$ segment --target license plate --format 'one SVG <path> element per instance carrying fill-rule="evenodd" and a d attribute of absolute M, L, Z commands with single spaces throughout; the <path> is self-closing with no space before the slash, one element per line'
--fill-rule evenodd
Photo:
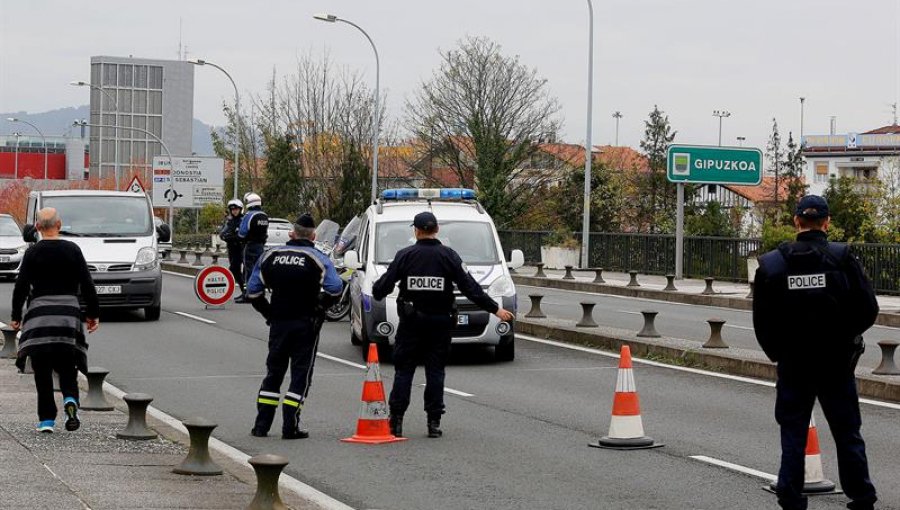
<path fill-rule="evenodd" d="M 119 285 L 96 285 L 96 291 L 98 295 L 121 294 L 123 288 Z"/>
<path fill-rule="evenodd" d="M 11 257 L 7 256 L 0 256 L 0 263 L 10 262 L 11 261 Z"/>
<path fill-rule="evenodd" d="M 457 325 L 461 326 L 465 326 L 469 324 L 469 316 L 467 315 L 458 315 L 457 321 Z"/>

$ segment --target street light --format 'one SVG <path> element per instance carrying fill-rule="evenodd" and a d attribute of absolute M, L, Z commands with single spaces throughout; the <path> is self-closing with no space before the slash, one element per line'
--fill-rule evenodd
<path fill-rule="evenodd" d="M 104 90 L 102 87 L 83 81 L 72 81 L 68 84 L 75 86 L 88 87 L 93 90 L 97 90 L 102 93 L 112 102 L 115 114 L 115 125 L 118 126 L 118 108 L 116 98 L 112 96 L 108 90 Z M 119 142 L 117 134 L 118 130 L 114 129 L 113 137 L 114 149 L 114 175 L 116 188 L 117 192 L 120 188 L 119 163 L 118 156 Z M 98 134 L 98 150 L 99 154 L 98 163 L 98 176 L 102 178 L 102 130 Z M 98 108 L 101 125 L 103 122 L 103 116 L 102 99 Z"/>
<path fill-rule="evenodd" d="M 371 202 L 375 203 L 377 195 L 378 158 L 379 146 L 380 122 L 380 60 L 378 51 L 374 42 L 367 32 L 358 25 L 350 21 L 331 14 L 317 14 L 312 17 L 317 20 L 329 23 L 334 23 L 339 22 L 347 24 L 359 30 L 366 38 L 372 47 L 376 61 L 375 113 L 372 138 L 373 152 L 371 192 Z"/>
<path fill-rule="evenodd" d="M 48 158 L 47 150 L 47 146 L 46 139 L 43 133 L 33 124 L 27 121 L 13 117 L 8 117 L 6 120 L 10 122 L 26 124 L 36 130 L 40 136 L 41 136 L 44 150 L 44 180 L 47 180 L 48 176 L 47 168 L 48 166 L 47 158 Z M 16 166 L 17 168 L 18 160 L 18 137 L 17 142 Z"/>
<path fill-rule="evenodd" d="M 742 136 L 735 137 L 739 143 L 739 147 L 743 147 L 743 144 L 746 139 L 746 137 Z"/>
<path fill-rule="evenodd" d="M 804 133 L 804 117 L 805 103 L 806 97 L 799 97 L 800 103 L 800 132 L 801 146 Z"/>
<path fill-rule="evenodd" d="M 618 111 L 617 111 L 613 113 L 612 117 L 615 118 L 616 125 L 615 138 L 615 146 L 619 145 L 618 139 L 619 141 L 619 120 L 624 116 Z"/>
<path fill-rule="evenodd" d="M 237 86 L 229 73 L 225 69 L 214 63 L 200 59 L 193 60 L 188 60 L 189 63 L 200 66 L 208 65 L 217 69 L 223 73 L 228 78 L 232 85 L 235 93 L 235 108 L 236 130 L 235 136 L 233 174 L 234 183 L 233 198 L 238 199 L 238 188 L 239 160 L 240 142 L 242 133 L 241 128 L 239 93 Z"/>
<path fill-rule="evenodd" d="M 585 268 L 589 267 L 590 221 L 591 168 L 592 164 L 592 123 L 593 83 L 594 37 L 594 14 L 592 0 L 587 0 L 589 17 L 588 65 L 587 88 L 585 155 L 584 187 L 582 234 L 582 244 L 581 265 Z"/>
<path fill-rule="evenodd" d="M 14 177 L 17 181 L 18 177 L 18 172 L 19 150 L 19 138 L 22 134 L 18 132 L 15 132 L 11 134 L 16 137 L 15 153 L 14 168 Z"/>
<path fill-rule="evenodd" d="M 722 144 L 722 118 L 726 118 L 731 116 L 731 113 L 725 110 L 714 110 L 713 116 L 719 118 L 719 126 L 718 145 L 721 146 Z"/>

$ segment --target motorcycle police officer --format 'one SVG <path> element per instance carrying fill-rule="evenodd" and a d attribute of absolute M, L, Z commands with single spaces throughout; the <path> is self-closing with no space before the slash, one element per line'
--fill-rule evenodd
<path fill-rule="evenodd" d="M 287 245 L 268 250 L 259 260 L 248 283 L 247 294 L 251 304 L 266 320 L 270 327 L 266 375 L 258 392 L 257 403 L 258 414 L 251 435 L 264 438 L 272 425 L 281 396 L 280 388 L 289 365 L 291 369 L 290 385 L 282 401 L 283 418 L 282 439 L 301 439 L 309 436 L 308 431 L 300 428 L 300 416 L 311 380 L 324 308 L 329 305 L 328 298 L 319 295 L 322 290 L 330 297 L 339 296 L 343 285 L 329 257 L 314 247 L 315 225 L 311 216 L 304 214 L 296 220 Z M 265 297 L 266 288 L 271 290 L 271 304 Z"/>
<path fill-rule="evenodd" d="M 247 193 L 245 197 L 247 212 L 243 217 L 238 232 L 238 236 L 245 244 L 243 252 L 243 276 L 245 281 L 249 281 L 250 275 L 264 250 L 268 235 L 268 228 L 269 220 L 267 214 L 261 208 L 261 198 L 256 193 Z M 241 303 L 249 302 L 245 296 L 240 296 L 235 301 Z"/>
<path fill-rule="evenodd" d="M 841 485 L 850 500 L 848 509 L 871 510 L 878 497 L 870 479 L 864 441 L 860 433 L 861 420 L 854 370 L 864 346 L 860 335 L 875 322 L 879 309 L 873 289 L 859 262 L 844 243 L 828 243 L 826 232 L 830 221 L 828 204 L 823 197 L 808 194 L 799 201 L 794 218 L 798 233 L 794 243 L 782 243 L 778 248 L 761 256 L 754 280 L 753 321 L 757 340 L 769 358 L 778 365 L 775 416 L 781 430 L 782 458 L 776 489 L 779 505 L 785 509 L 807 509 L 807 498 L 803 495 L 805 450 L 811 416 L 817 397 L 836 442 Z"/>
<path fill-rule="evenodd" d="M 242 268 L 243 262 L 243 245 L 238 235 L 243 216 L 243 203 L 237 199 L 233 199 L 228 202 L 227 207 L 227 215 L 222 224 L 219 237 L 226 243 L 229 263 L 229 269 L 241 291 L 241 295 L 234 300 L 237 302 L 245 302 L 245 281 Z"/>
<path fill-rule="evenodd" d="M 428 437 L 434 438 L 441 437 L 440 420 L 445 408 L 443 400 L 445 369 L 451 341 L 451 333 L 456 321 L 453 283 L 469 299 L 483 309 L 498 316 L 503 321 L 513 320 L 513 314 L 497 305 L 471 276 L 458 254 L 452 249 L 443 245 L 436 237 L 439 231 L 437 219 L 431 212 L 421 212 L 414 217 L 416 243 L 397 252 L 387 271 L 373 286 L 373 298 L 380 301 L 393 291 L 395 285 L 399 280 L 398 314 L 400 318 L 393 356 L 395 376 L 389 399 L 391 433 L 402 437 L 402 423 L 404 414 L 409 405 L 412 382 L 417 363 L 423 360 L 426 372 L 425 407 L 427 417 Z"/>

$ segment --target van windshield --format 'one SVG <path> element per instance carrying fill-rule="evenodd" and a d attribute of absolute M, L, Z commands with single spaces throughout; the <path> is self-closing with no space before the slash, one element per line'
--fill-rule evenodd
<path fill-rule="evenodd" d="M 141 236 L 153 234 L 152 216 L 147 199 L 143 196 L 128 197 L 114 196 L 49 196 L 44 198 L 43 207 L 54 207 L 58 211 L 62 224 L 61 235 L 88 236 Z"/>
<path fill-rule="evenodd" d="M 485 222 L 440 222 L 438 238 L 443 244 L 452 248 L 457 252 L 465 263 L 471 265 L 494 265 L 499 263 L 494 235 L 490 224 Z M 376 224 L 375 260 L 377 264 L 389 264 L 394 258 L 396 253 L 400 250 L 415 243 L 414 229 L 409 222 L 388 222 Z"/>

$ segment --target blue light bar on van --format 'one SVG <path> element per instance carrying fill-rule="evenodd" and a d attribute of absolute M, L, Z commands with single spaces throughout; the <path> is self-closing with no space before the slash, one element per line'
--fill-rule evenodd
<path fill-rule="evenodd" d="M 445 200 L 474 200 L 476 197 L 474 190 L 462 188 L 425 188 L 421 189 L 411 188 L 402 188 L 398 189 L 387 189 L 382 192 L 382 200 L 394 200 L 438 199 Z"/>

